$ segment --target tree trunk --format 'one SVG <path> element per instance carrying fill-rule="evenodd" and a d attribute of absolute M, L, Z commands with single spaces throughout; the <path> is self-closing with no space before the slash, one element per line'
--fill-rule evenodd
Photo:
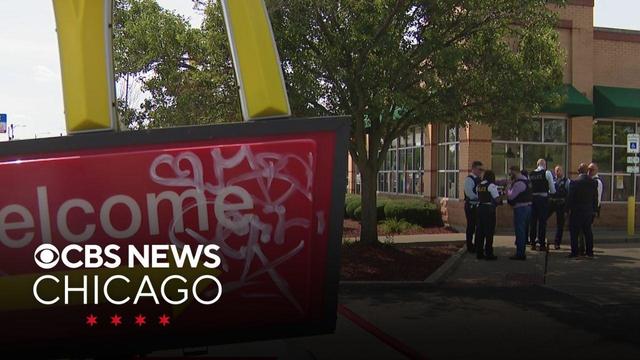
<path fill-rule="evenodd" d="M 364 169 L 360 169 L 361 173 L 361 204 L 362 212 L 360 241 L 365 244 L 378 244 L 377 219 L 377 173 L 376 166 L 372 164 L 368 164 Z"/>

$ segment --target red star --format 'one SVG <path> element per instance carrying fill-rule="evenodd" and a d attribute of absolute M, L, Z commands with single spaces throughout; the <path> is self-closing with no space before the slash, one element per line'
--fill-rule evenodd
<path fill-rule="evenodd" d="M 117 327 L 118 326 L 122 324 L 122 317 L 117 314 L 115 314 L 115 315 L 111 317 L 111 324 Z"/>
<path fill-rule="evenodd" d="M 91 327 L 92 327 L 95 325 L 97 325 L 97 320 L 98 318 L 92 314 L 90 314 L 90 315 L 86 317 L 86 324 Z"/>
<path fill-rule="evenodd" d="M 146 324 L 146 317 L 141 314 L 139 314 L 139 315 L 135 317 L 135 324 L 140 327 Z"/>
<path fill-rule="evenodd" d="M 159 318 L 159 324 L 165 327 L 170 324 L 170 317 L 165 314 L 164 314 L 160 317 Z"/>

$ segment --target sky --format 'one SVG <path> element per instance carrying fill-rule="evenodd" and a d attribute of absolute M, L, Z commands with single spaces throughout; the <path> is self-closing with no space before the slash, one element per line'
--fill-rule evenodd
<path fill-rule="evenodd" d="M 52 0 L 0 0 L 0 113 L 8 113 L 9 123 L 15 124 L 16 139 L 21 139 L 57 136 L 65 132 L 59 57 L 52 4 Z M 640 0 L 596 0 L 594 19 L 595 26 L 640 30 Z M 190 0 L 156 0 L 164 7 L 189 18 L 191 25 L 198 27 L 203 19 L 194 11 Z M 0 141 L 6 141 L 6 134 L 0 134 Z"/>

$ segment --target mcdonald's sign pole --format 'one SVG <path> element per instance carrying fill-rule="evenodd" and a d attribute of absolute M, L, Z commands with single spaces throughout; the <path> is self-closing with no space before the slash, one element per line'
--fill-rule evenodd
<path fill-rule="evenodd" d="M 279 57 L 271 25 L 266 7 L 263 0 L 222 0 L 229 41 L 231 48 L 237 79 L 240 89 L 243 116 L 245 120 L 282 117 L 288 117 L 291 113 Z"/>
<path fill-rule="evenodd" d="M 59 44 L 67 132 L 71 134 L 85 132 L 112 130 L 116 129 L 117 117 L 112 48 L 112 23 L 113 5 L 112 0 L 53 0 Z"/>

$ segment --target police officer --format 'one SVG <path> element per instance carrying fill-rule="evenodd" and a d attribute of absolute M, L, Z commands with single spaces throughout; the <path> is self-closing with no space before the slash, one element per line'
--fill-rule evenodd
<path fill-rule="evenodd" d="M 549 219 L 555 212 L 556 218 L 555 250 L 559 250 L 562 240 L 565 221 L 566 201 L 567 199 L 570 180 L 564 175 L 563 168 L 559 165 L 557 165 L 554 170 L 554 182 L 555 194 L 550 194 L 549 211 Z"/>
<path fill-rule="evenodd" d="M 464 185 L 464 202 L 465 200 L 464 209 L 467 223 L 466 232 L 466 237 L 467 251 L 470 253 L 474 253 L 476 249 L 474 243 L 473 238 L 477 228 L 477 216 L 478 198 L 476 190 L 477 185 L 480 183 L 481 177 L 483 170 L 482 168 L 483 164 L 479 161 L 473 161 L 470 173 L 465 180 Z"/>
<path fill-rule="evenodd" d="M 592 225 L 596 217 L 600 217 L 602 196 L 603 192 L 604 186 L 603 180 L 599 177 L 598 172 L 599 171 L 597 163 L 593 162 L 588 165 L 587 175 L 596 182 L 597 188 L 597 209 L 592 220 Z M 579 235 L 579 254 L 584 257 L 585 254 L 585 239 L 583 235 Z"/>
<path fill-rule="evenodd" d="M 527 226 L 531 213 L 532 196 L 530 182 L 521 172 L 517 166 L 510 167 L 510 185 L 507 191 L 507 197 L 508 203 L 513 207 L 513 215 L 516 243 L 516 255 L 509 258 L 513 260 L 526 260 L 526 240 L 528 236 L 527 230 Z"/>
<path fill-rule="evenodd" d="M 579 177 L 571 183 L 567 200 L 567 205 L 570 211 L 571 252 L 569 258 L 577 258 L 579 249 L 578 238 L 580 234 L 584 234 L 586 251 L 587 256 L 593 257 L 593 237 L 592 228 L 593 216 L 597 210 L 598 202 L 598 186 L 597 182 L 587 175 L 588 169 L 586 164 L 582 163 L 578 169 Z"/>
<path fill-rule="evenodd" d="M 599 169 L 597 163 L 593 162 L 588 165 L 588 174 L 592 179 L 596 181 L 597 187 L 597 200 L 598 198 L 597 207 L 597 212 L 598 218 L 600 215 L 602 197 L 604 186 L 603 180 L 599 176 Z"/>
<path fill-rule="evenodd" d="M 478 210 L 476 240 L 476 254 L 478 259 L 497 260 L 497 258 L 494 254 L 493 249 L 493 241 L 496 224 L 496 207 L 500 201 L 500 195 L 496 184 L 495 183 L 496 179 L 493 171 L 487 170 L 484 174 L 483 180 L 476 188 L 478 199 Z"/>
<path fill-rule="evenodd" d="M 530 228 L 530 233 L 531 249 L 536 251 L 536 242 L 540 244 L 540 251 L 546 251 L 546 225 L 549 209 L 549 194 L 555 194 L 555 188 L 553 176 L 546 168 L 546 160 L 540 158 L 537 162 L 537 168 L 529 174 L 529 178 L 532 188 L 532 210 Z"/>

